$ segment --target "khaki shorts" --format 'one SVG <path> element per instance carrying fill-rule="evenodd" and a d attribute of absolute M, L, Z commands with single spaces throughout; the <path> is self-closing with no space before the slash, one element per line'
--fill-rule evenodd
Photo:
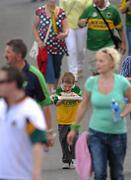
<path fill-rule="evenodd" d="M 86 53 L 87 55 L 87 66 L 89 67 L 87 67 L 89 71 L 91 71 L 93 73 L 97 72 L 96 65 L 96 57 L 95 59 L 96 55 L 96 52 L 98 51 L 92 51 L 87 49 Z"/>

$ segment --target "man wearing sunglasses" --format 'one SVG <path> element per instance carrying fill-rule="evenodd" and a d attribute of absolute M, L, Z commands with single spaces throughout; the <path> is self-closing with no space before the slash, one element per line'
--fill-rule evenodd
<path fill-rule="evenodd" d="M 24 179 L 33 180 L 41 180 L 41 172 L 43 152 L 43 144 L 47 143 L 46 131 L 46 125 L 45 118 L 42 111 L 36 102 L 31 98 L 26 95 L 23 86 L 24 79 L 20 71 L 12 67 L 4 67 L 0 69 L 0 96 L 4 98 L 0 98 L 0 144 L 1 142 L 0 151 L 0 180 L 19 180 L 17 179 L 26 180 Z"/>

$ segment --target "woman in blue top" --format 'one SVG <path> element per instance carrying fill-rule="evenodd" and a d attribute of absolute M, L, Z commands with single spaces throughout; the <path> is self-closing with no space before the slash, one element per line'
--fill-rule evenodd
<path fill-rule="evenodd" d="M 78 124 L 81 120 L 87 109 L 89 103 L 90 101 L 93 109 L 89 124 L 89 140 L 88 142 L 92 158 L 93 169 L 95 176 L 95 180 L 106 180 L 107 176 L 107 162 L 109 161 L 110 170 L 111 176 L 110 174 L 112 180 L 124 180 L 123 170 L 123 166 L 124 160 L 126 154 L 127 136 L 127 128 L 126 123 L 125 116 L 131 112 L 131 87 L 129 81 L 124 77 L 113 72 L 117 68 L 120 61 L 120 56 L 116 49 L 110 48 L 105 48 L 100 50 L 96 54 L 96 65 L 99 75 L 90 77 L 87 80 L 85 84 L 85 90 L 83 100 L 80 105 L 76 117 L 76 124 L 71 125 L 71 130 L 67 138 L 68 143 L 71 144 L 75 136 L 78 129 Z M 121 112 L 120 117 L 117 122 L 113 122 L 113 115 L 111 107 L 112 99 L 114 99 L 118 104 Z M 128 104 L 124 104 L 124 99 L 125 95 L 128 99 Z"/>

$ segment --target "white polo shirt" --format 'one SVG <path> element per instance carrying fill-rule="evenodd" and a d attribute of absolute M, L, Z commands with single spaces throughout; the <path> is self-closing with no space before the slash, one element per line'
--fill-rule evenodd
<path fill-rule="evenodd" d="M 28 97 L 26 98 L 20 102 L 10 107 L 9 107 L 4 99 L 0 99 L 0 179 L 15 180 L 32 180 L 32 147 L 33 145 L 30 140 L 29 135 L 26 130 L 27 118 L 37 129 L 41 130 L 45 130 L 46 129 L 46 125 L 44 116 L 42 111 L 39 106 L 32 98 Z"/>

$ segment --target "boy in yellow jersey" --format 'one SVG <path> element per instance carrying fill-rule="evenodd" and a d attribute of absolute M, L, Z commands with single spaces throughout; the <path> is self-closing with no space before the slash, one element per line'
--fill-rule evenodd
<path fill-rule="evenodd" d="M 77 109 L 78 109 L 79 103 L 82 97 L 81 98 L 82 93 L 79 87 L 74 84 L 75 82 L 75 78 L 73 74 L 69 72 L 66 72 L 62 77 L 60 86 L 56 89 L 56 93 L 53 99 L 54 103 L 55 105 L 56 103 L 56 119 L 58 124 L 59 140 L 61 145 L 62 151 L 63 156 L 62 157 L 63 166 L 61 167 L 64 169 L 68 169 L 72 166 L 70 165 L 74 165 L 75 159 L 74 151 L 74 147 L 76 140 L 75 140 L 73 145 L 72 146 L 68 145 L 67 140 L 66 142 L 68 132 L 70 131 L 70 125 L 74 122 Z"/>

